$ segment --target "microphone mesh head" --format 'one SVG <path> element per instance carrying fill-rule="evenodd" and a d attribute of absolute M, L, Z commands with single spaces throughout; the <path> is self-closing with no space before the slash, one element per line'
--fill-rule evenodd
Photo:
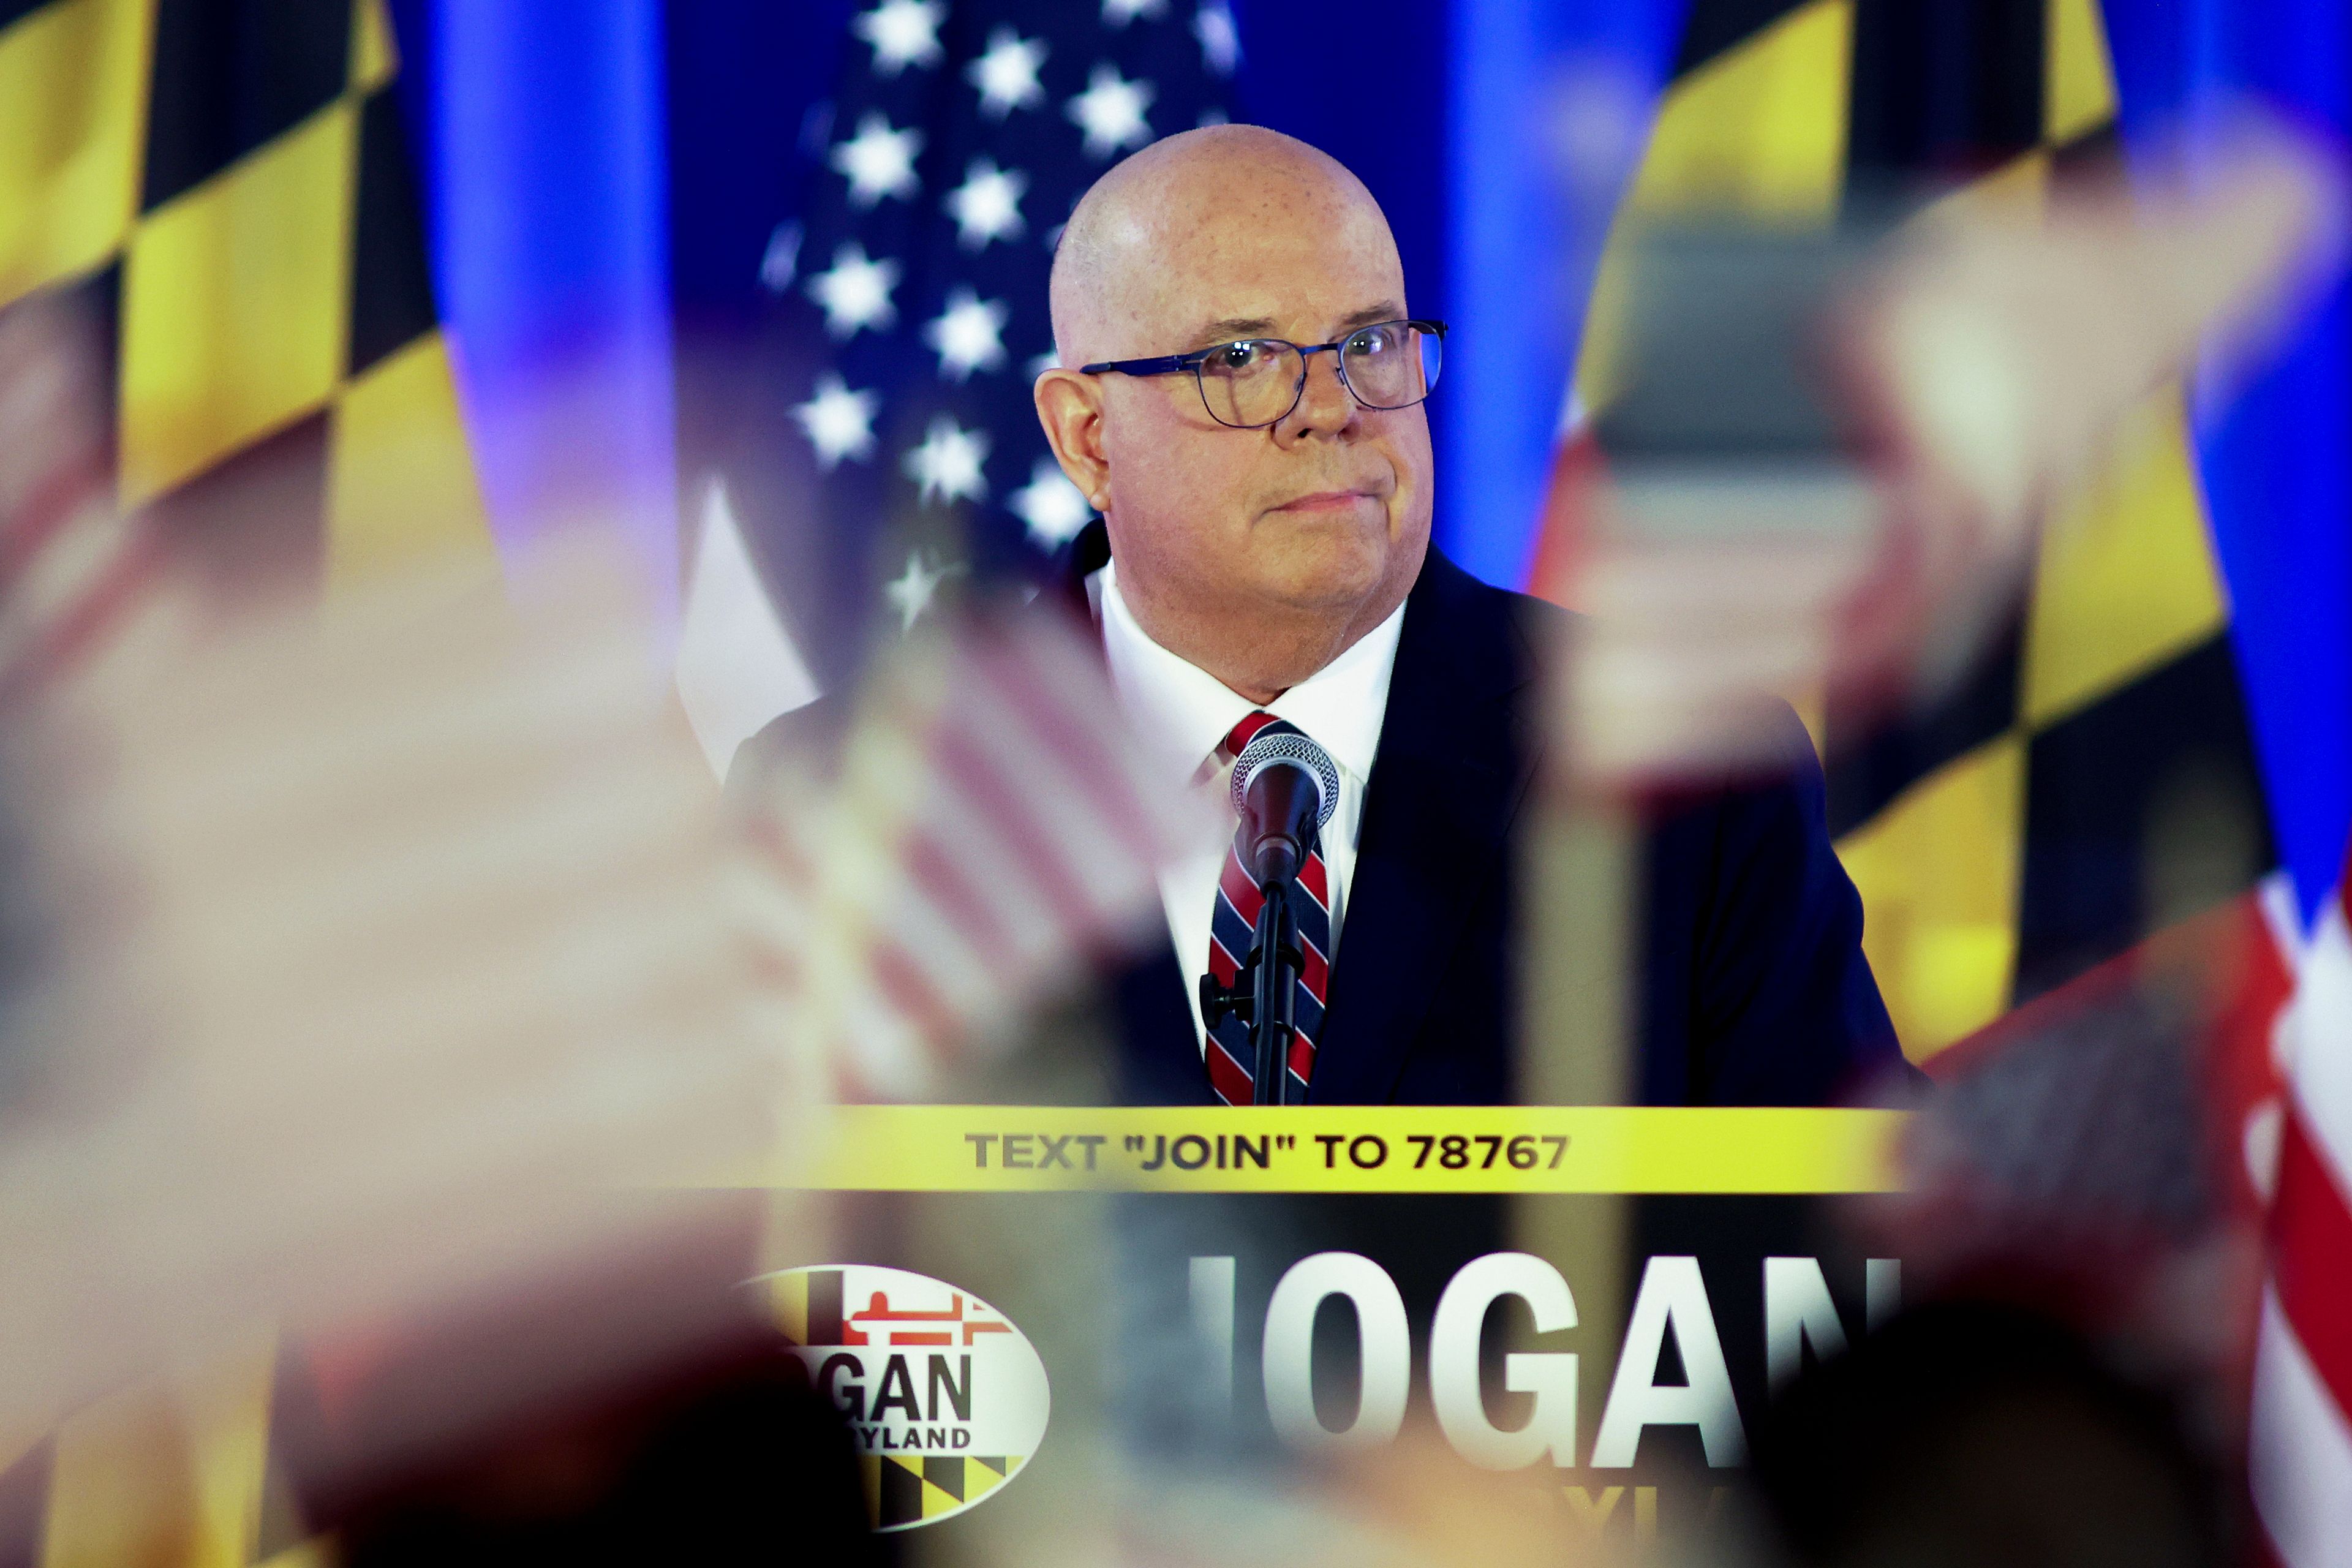
<path fill-rule="evenodd" d="M 1247 788 L 1258 771 L 1275 762 L 1288 762 L 1302 766 L 1318 781 L 1319 797 L 1316 818 L 1318 828 L 1328 824 L 1336 810 L 1339 779 L 1336 765 L 1326 751 L 1303 734 L 1267 730 L 1249 742 L 1236 759 L 1230 785 L 1231 800 L 1237 815 L 1243 812 Z"/>

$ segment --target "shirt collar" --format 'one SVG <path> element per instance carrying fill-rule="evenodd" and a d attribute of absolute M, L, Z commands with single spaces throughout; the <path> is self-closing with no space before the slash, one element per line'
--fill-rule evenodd
<path fill-rule="evenodd" d="M 1118 588 L 1114 562 L 1097 574 L 1099 615 L 1114 687 L 1157 767 L 1187 783 L 1238 721 L 1257 707 L 1202 669 L 1154 642 L 1134 619 Z M 1281 694 L 1265 710 L 1295 725 L 1319 744 L 1360 784 L 1368 780 L 1377 751 L 1404 611 L 1403 605 L 1316 674 Z"/>

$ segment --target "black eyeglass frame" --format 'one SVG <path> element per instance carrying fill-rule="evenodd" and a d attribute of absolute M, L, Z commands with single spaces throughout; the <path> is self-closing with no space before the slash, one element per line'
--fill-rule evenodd
<path fill-rule="evenodd" d="M 1314 353 L 1339 351 L 1359 334 L 1383 327 L 1403 326 L 1433 335 L 1439 341 L 1441 359 L 1448 325 L 1444 321 L 1432 319 L 1400 319 L 1366 324 L 1351 330 L 1343 338 L 1321 344 L 1303 345 L 1273 337 L 1234 340 L 1181 354 L 1097 363 L 1078 367 L 1081 374 L 1116 373 L 1137 376 L 1152 376 L 1192 372 L 1205 411 L 1218 423 L 1233 429 L 1267 428 L 1288 417 L 1301 401 Z M 1202 381 L 1202 367 L 1207 359 L 1238 342 L 1277 343 L 1297 350 L 1301 355 L 1301 371 L 1294 389 L 1293 401 L 1279 416 L 1254 425 L 1235 425 L 1218 416 Z M 1394 411 L 1425 402 L 1432 389 L 1426 384 L 1421 396 L 1406 404 L 1377 405 L 1361 396 L 1347 375 L 1343 355 L 1334 362 L 1341 384 L 1360 406 L 1376 411 Z"/>

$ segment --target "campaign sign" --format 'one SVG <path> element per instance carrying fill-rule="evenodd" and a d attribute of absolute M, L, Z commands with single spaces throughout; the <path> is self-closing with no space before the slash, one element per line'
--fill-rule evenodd
<path fill-rule="evenodd" d="M 1039 1354 L 1015 1325 L 985 1301 L 949 1283 L 899 1268 L 856 1264 L 792 1269 L 766 1277 L 781 1327 L 816 1390 L 845 1414 L 857 1450 L 871 1518 L 878 1530 L 896 1531 L 950 1518 L 990 1497 L 1035 1455 L 1045 1435 L 1050 1405 L 1049 1382 Z"/>
<path fill-rule="evenodd" d="M 1567 1531 L 1657 1541 L 1723 1508 L 1773 1386 L 1869 1331 L 1900 1306 L 1901 1262 L 1860 1245 L 1843 1222 L 1895 1187 L 1890 1152 L 1901 1119 L 1874 1112 L 1379 1108 L 1199 1110 L 931 1106 L 860 1109 L 840 1119 L 837 1145 L 804 1184 L 842 1193 L 840 1268 L 786 1330 L 890 1494 L 877 1515 L 897 1525 L 952 1516 L 997 1483 L 961 1469 L 962 1493 L 914 1491 L 928 1464 L 983 1449 L 955 1447 L 960 1363 L 933 1368 L 922 1345 L 894 1377 L 871 1351 L 842 1363 L 855 1308 L 872 1310 L 867 1338 L 943 1331 L 905 1311 L 964 1312 L 962 1322 L 1019 1321 L 1025 1386 L 1005 1381 L 1005 1422 L 1034 1388 L 1034 1426 L 995 1426 L 988 1371 L 974 1361 L 971 1442 L 1042 1473 L 989 1517 L 1008 1531 L 1051 1528 L 1056 1500 L 1087 1496 L 1107 1463 L 1133 1476 L 1228 1474 L 1263 1485 L 1422 1432 L 1469 1468 L 1543 1475 Z M 1056 1442 L 1042 1445 L 1046 1371 L 1066 1397 Z"/>

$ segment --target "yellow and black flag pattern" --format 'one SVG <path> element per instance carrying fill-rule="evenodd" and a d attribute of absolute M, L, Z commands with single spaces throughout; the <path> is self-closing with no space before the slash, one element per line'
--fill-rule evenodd
<path fill-rule="evenodd" d="M 0 308 L 41 290 L 79 297 L 110 354 L 116 502 L 149 521 L 169 555 L 226 580 L 331 581 L 420 549 L 465 550 L 488 563 L 488 538 L 431 290 L 419 207 L 395 89 L 396 55 L 382 0 L 0 0 Z"/>
<path fill-rule="evenodd" d="M 459 552 L 490 571 L 494 559 L 430 283 L 418 198 L 395 89 L 397 51 L 380 0 L 0 0 L 0 310 L 45 296 L 79 303 L 105 354 L 112 502 L 137 518 L 168 558 L 232 594 L 260 583 L 324 586 L 424 551 Z M 270 1456 L 271 1352 L 261 1346 L 230 1364 L 99 1403 L 31 1446 L 0 1436 L 0 1563 L 322 1562 L 288 1511 Z"/>
<path fill-rule="evenodd" d="M 1020 1468 L 1024 1455 L 904 1454 L 865 1452 L 857 1458 L 870 1521 L 877 1530 L 894 1530 L 951 1513 L 983 1496 Z M 796 1347 L 828 1347 L 845 1343 L 843 1271 L 819 1268 L 786 1273 L 772 1280 L 772 1301 L 786 1342 Z"/>
<path fill-rule="evenodd" d="M 1020 1457 L 916 1456 L 866 1454 L 858 1459 L 871 1520 L 877 1529 L 893 1530 L 957 1511 L 1006 1479 L 1021 1464 Z"/>
<path fill-rule="evenodd" d="M 2120 952 L 2150 931 L 2251 886 L 2273 858 L 2179 388 L 2172 385 L 2135 411 L 2095 473 L 2050 517 L 2031 592 L 2019 617 L 1956 690 L 1865 738 L 1828 735 L 1831 828 L 1866 906 L 1866 949 L 1908 1054 L 1921 1060 L 2022 1001 Z M 2116 96 L 2096 0 L 1696 0 L 1651 141 L 1618 221 L 1688 213 L 1739 213 L 1770 224 L 1832 225 L 1856 204 L 1990 202 L 2038 205 L 2070 169 L 2114 153 Z M 1614 239 L 1596 286 L 1576 389 L 1585 408 L 1605 405 L 1613 300 L 1622 297 L 1625 252 Z"/>

